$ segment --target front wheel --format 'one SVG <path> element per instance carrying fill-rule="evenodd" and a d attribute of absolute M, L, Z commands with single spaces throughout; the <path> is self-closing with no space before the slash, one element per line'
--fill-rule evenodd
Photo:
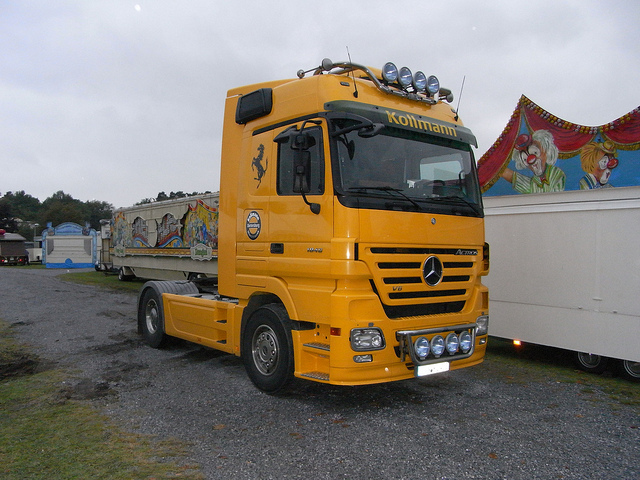
<path fill-rule="evenodd" d="M 293 347 L 288 316 L 283 306 L 276 304 L 270 304 L 259 308 L 250 316 L 243 334 L 241 355 L 248 375 L 257 388 L 268 393 L 277 393 L 283 390 L 293 379 L 294 364 L 293 360 Z"/>
<path fill-rule="evenodd" d="M 578 368 L 584 371 L 592 373 L 602 373 L 606 369 L 607 363 L 607 358 L 602 356 L 583 352 L 576 352 L 576 364 Z"/>
<path fill-rule="evenodd" d="M 153 288 L 148 288 L 144 293 L 139 308 L 138 314 L 139 318 L 139 322 L 144 340 L 150 346 L 154 348 L 159 348 L 165 346 L 168 338 L 164 331 L 164 322 L 161 296 Z"/>

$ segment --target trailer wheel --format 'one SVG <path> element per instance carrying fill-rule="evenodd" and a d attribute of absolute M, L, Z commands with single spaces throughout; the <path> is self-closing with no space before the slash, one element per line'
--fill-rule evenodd
<path fill-rule="evenodd" d="M 628 360 L 623 360 L 619 362 L 619 370 L 621 375 L 625 378 L 632 381 L 640 382 L 640 362 L 635 362 Z"/>
<path fill-rule="evenodd" d="M 576 352 L 576 364 L 578 368 L 584 371 L 592 373 L 602 373 L 606 368 L 608 361 L 606 357 L 601 356 L 583 352 Z"/>
<path fill-rule="evenodd" d="M 154 289 L 149 288 L 144 292 L 139 309 L 139 325 L 141 326 L 143 338 L 148 345 L 154 348 L 160 348 L 166 345 L 168 338 L 164 331 L 164 324 L 163 311 L 161 305 L 161 297 Z"/>
<path fill-rule="evenodd" d="M 118 279 L 121 281 L 129 281 L 133 279 L 134 277 L 135 276 L 125 274 L 125 270 L 124 267 L 120 267 L 118 271 Z"/>
<path fill-rule="evenodd" d="M 290 329 L 287 325 L 289 320 L 286 310 L 280 304 L 270 304 L 259 308 L 252 314 L 247 323 L 242 340 L 242 350 L 241 354 L 248 376 L 257 388 L 270 394 L 281 392 L 293 379 L 294 364 L 293 359 L 293 346 Z"/>

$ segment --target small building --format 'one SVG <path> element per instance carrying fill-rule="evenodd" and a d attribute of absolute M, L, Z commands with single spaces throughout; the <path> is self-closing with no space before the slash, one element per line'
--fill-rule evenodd
<path fill-rule="evenodd" d="M 53 228 L 50 222 L 42 234 L 42 261 L 46 266 L 46 268 L 93 268 L 97 260 L 97 232 L 87 224 L 83 227 L 81 225 L 71 222 L 65 222 Z"/>
<path fill-rule="evenodd" d="M 0 229 L 0 265 L 24 265 L 28 263 L 28 258 L 25 243 L 25 238 L 18 234 L 14 233 L 7 233 L 4 229 Z"/>

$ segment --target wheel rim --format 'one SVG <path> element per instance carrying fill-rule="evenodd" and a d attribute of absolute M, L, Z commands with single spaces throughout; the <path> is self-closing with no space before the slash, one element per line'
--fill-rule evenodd
<path fill-rule="evenodd" d="M 640 362 L 624 361 L 623 362 L 623 367 L 627 373 L 629 375 L 634 378 L 640 378 Z"/>
<path fill-rule="evenodd" d="M 155 300 L 152 299 L 147 302 L 145 310 L 145 320 L 147 329 L 150 334 L 154 334 L 158 329 L 159 325 L 159 313 L 158 306 Z"/>
<path fill-rule="evenodd" d="M 586 353 L 579 353 L 578 356 L 579 361 L 584 367 L 589 368 L 594 368 L 599 366 L 602 362 L 602 356 Z"/>
<path fill-rule="evenodd" d="M 260 373 L 267 376 L 273 374 L 278 364 L 279 356 L 279 346 L 276 334 L 269 326 L 261 325 L 255 332 L 252 341 L 252 352 L 254 364 Z"/>

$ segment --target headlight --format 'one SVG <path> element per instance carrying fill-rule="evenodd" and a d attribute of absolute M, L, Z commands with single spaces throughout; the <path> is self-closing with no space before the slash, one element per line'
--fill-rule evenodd
<path fill-rule="evenodd" d="M 435 335 L 431 340 L 431 348 L 432 352 L 435 357 L 440 357 L 444 351 L 445 349 L 445 342 L 442 336 L 440 335 Z"/>
<path fill-rule="evenodd" d="M 437 77 L 433 75 L 432 75 L 428 77 L 427 82 L 427 90 L 429 94 L 434 95 L 439 92 L 440 86 L 439 81 Z"/>
<path fill-rule="evenodd" d="M 392 83 L 396 81 L 398 77 L 398 70 L 396 66 L 392 62 L 387 62 L 382 69 L 382 74 L 384 81 L 388 83 Z"/>
<path fill-rule="evenodd" d="M 457 352 L 459 345 L 459 341 L 458 336 L 454 333 L 453 332 L 448 334 L 445 341 L 446 347 L 447 352 L 451 355 L 455 354 Z"/>
<path fill-rule="evenodd" d="M 467 331 L 463 331 L 460 335 L 459 338 L 459 342 L 460 342 L 459 346 L 461 351 L 466 354 L 470 351 L 472 344 L 472 338 L 471 334 Z"/>
<path fill-rule="evenodd" d="M 408 87 L 412 84 L 413 80 L 413 76 L 411 70 L 407 67 L 402 67 L 399 72 L 399 76 L 398 81 L 403 88 L 407 88 Z"/>
<path fill-rule="evenodd" d="M 424 337 L 418 337 L 414 343 L 414 347 L 415 353 L 419 360 L 425 360 L 429 354 L 430 348 L 429 340 Z"/>
<path fill-rule="evenodd" d="M 365 328 L 361 329 L 355 329 L 351 330 L 350 340 L 352 349 L 356 351 L 366 351 L 383 349 L 385 346 L 384 336 L 381 330 L 377 328 Z"/>
<path fill-rule="evenodd" d="M 488 315 L 484 315 L 477 318 L 476 321 L 477 326 L 476 335 L 479 336 L 487 335 L 488 331 L 489 316 Z"/>

